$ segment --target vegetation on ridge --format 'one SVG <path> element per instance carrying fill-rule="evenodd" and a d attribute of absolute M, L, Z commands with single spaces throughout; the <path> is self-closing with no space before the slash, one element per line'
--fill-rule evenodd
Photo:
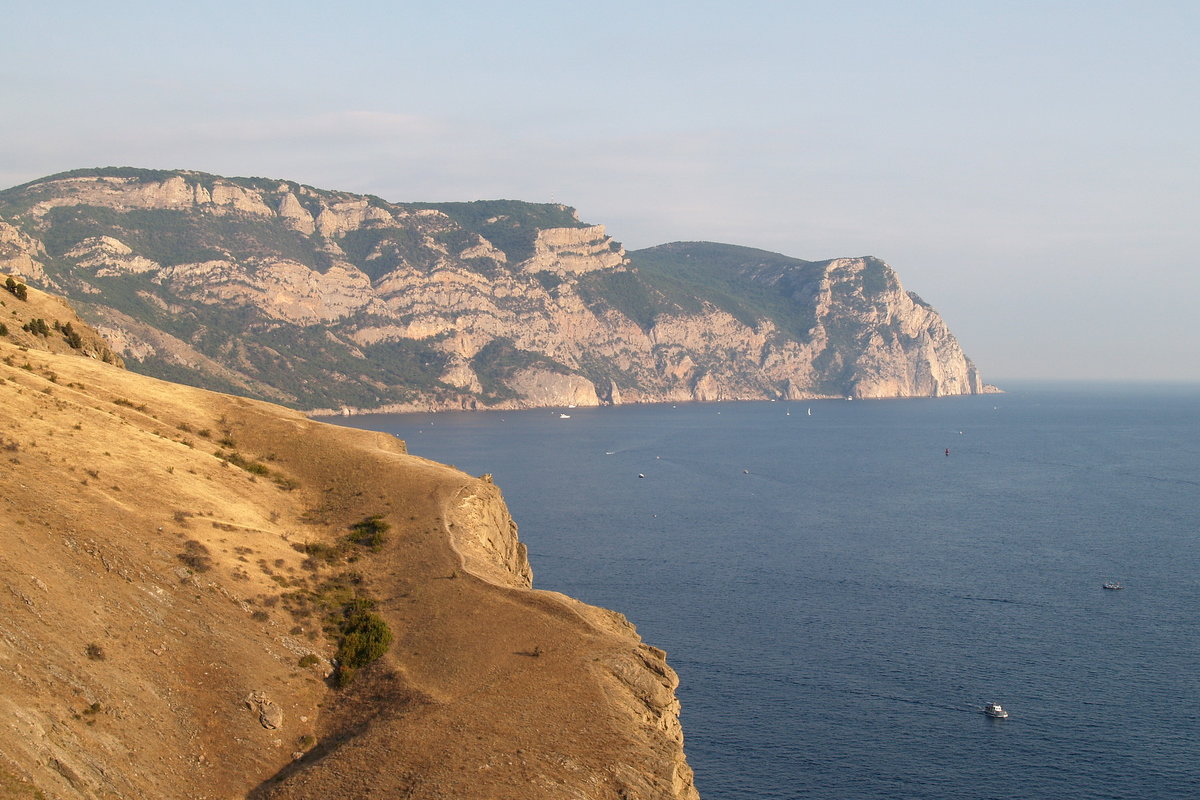
<path fill-rule="evenodd" d="M 816 321 L 811 302 L 823 272 L 820 264 L 752 248 L 708 242 L 678 242 L 629 252 L 630 261 L 646 282 L 667 297 L 691 299 L 690 311 L 700 301 L 706 301 L 725 311 L 747 326 L 757 329 L 762 319 L 770 319 L 782 333 L 799 341 L 807 341 Z"/>
<path fill-rule="evenodd" d="M 534 255 L 534 244 L 538 230 L 548 228 L 573 228 L 587 226 L 576 218 L 573 208 L 556 204 L 539 204 L 510 200 L 468 201 L 467 202 L 413 203 L 411 207 L 437 210 L 444 213 L 468 231 L 481 235 L 505 253 L 510 263 L 523 261 Z"/>
<path fill-rule="evenodd" d="M 890 268 L 875 259 L 850 259 L 843 268 L 751 248 L 705 242 L 678 242 L 628 253 L 606 236 L 554 234 L 555 245 L 530 262 L 543 230 L 586 227 L 566 205 L 505 200 L 403 203 L 265 178 L 224 178 L 197 172 L 121 168 L 74 171 L 0 192 L 0 217 L 17 229 L 1 255 L 27 255 L 40 282 L 76 301 L 89 323 L 118 332 L 135 370 L 203 387 L 314 409 L 522 405 L 530 400 L 512 379 L 529 366 L 581 377 L 595 384 L 598 399 L 777 397 L 782 392 L 852 393 L 875 374 L 882 391 L 941 390 L 920 376 L 956 374 L 949 391 L 960 391 L 970 370 L 956 347 L 944 352 L 958 362 L 948 371 L 912 367 L 909 361 L 927 359 L 893 323 L 898 282 Z"/>

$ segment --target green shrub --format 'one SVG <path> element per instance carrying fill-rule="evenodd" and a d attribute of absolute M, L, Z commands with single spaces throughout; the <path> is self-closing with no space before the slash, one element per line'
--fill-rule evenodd
<path fill-rule="evenodd" d="M 386 622 L 376 613 L 365 611 L 357 611 L 352 614 L 343 627 L 344 635 L 338 649 L 338 662 L 356 669 L 365 666 L 383 656 L 392 642 L 393 636 Z"/>
<path fill-rule="evenodd" d="M 23 326 L 23 330 L 36 335 L 40 335 L 44 337 L 49 337 L 52 331 L 43 318 L 33 318 Z"/>
<path fill-rule="evenodd" d="M 350 684 L 358 670 L 383 656 L 393 640 L 392 632 L 382 617 L 369 610 L 374 604 L 362 598 L 355 598 L 346 608 L 346 616 L 339 626 L 341 637 L 336 655 L 337 669 L 333 676 L 333 684 L 340 688 Z"/>
<path fill-rule="evenodd" d="M 5 288 L 17 298 L 23 301 L 27 300 L 27 288 L 25 284 L 17 282 L 10 276 L 6 279 Z"/>
<path fill-rule="evenodd" d="M 386 522 L 381 514 L 376 514 L 361 521 L 351 526 L 351 533 L 348 538 L 351 542 L 378 551 L 387 540 L 386 535 L 391 526 Z"/>
<path fill-rule="evenodd" d="M 314 568 L 318 565 L 317 561 L 323 561 L 327 564 L 334 564 L 340 562 L 349 548 L 345 542 L 339 542 L 333 545 L 329 545 L 319 542 L 306 542 L 301 545 L 292 545 L 310 557 L 304 561 L 313 563 L 305 568 Z"/>
<path fill-rule="evenodd" d="M 70 322 L 61 326 L 60 330 L 67 344 L 74 349 L 82 349 L 83 343 L 81 335 L 74 329 Z"/>
<path fill-rule="evenodd" d="M 260 462 L 248 460 L 239 453 L 235 451 L 227 454 L 218 452 L 218 456 L 232 464 L 241 468 L 253 474 L 264 476 L 270 474 L 270 469 L 264 464 Z"/>

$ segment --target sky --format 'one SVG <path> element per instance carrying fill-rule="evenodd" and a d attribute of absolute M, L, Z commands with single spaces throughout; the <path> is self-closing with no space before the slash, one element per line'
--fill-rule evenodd
<path fill-rule="evenodd" d="M 985 378 L 1200 381 L 1200 326 L 1193 322 L 1200 285 L 1200 2 L 987 1 L 705 2 L 353 2 L 37 2 L 2 0 L 0 50 L 0 188 L 81 167 L 131 166 L 289 179 L 324 188 L 375 194 L 393 202 L 503 198 L 566 203 L 631 249 L 680 240 L 717 241 L 766 249 L 805 259 L 874 255 L 893 265 L 904 284 L 938 309 Z"/>

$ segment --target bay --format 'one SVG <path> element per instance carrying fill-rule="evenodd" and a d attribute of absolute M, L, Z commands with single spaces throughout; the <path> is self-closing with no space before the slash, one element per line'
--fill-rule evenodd
<path fill-rule="evenodd" d="M 1200 750 L 1193 710 L 1200 698 L 1200 559 L 1200 387 L 1027 385 L 1001 395 L 935 399 L 691 404 L 511 412 L 368 415 L 333 421 L 396 434 L 412 453 L 496 477 L 528 547 L 536 585 L 625 613 L 678 670 L 686 750 L 705 800 L 764 798 L 1171 798 L 1198 795 Z M 979 709 L 993 699 L 1006 705 L 1010 719 L 990 720 Z M 1110 579 L 1123 582 L 1122 592 L 1101 589 Z"/>

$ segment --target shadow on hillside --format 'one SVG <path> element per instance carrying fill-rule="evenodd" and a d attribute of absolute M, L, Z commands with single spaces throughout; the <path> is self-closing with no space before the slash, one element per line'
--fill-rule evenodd
<path fill-rule="evenodd" d="M 247 800 L 269 800 L 277 788 L 292 776 L 313 767 L 345 744 L 354 740 L 370 729 L 376 722 L 402 715 L 433 701 L 428 696 L 407 686 L 402 677 L 393 671 L 373 664 L 360 671 L 352 685 L 329 696 L 320 721 L 318 742 L 300 758 L 288 764 L 247 794 Z"/>

